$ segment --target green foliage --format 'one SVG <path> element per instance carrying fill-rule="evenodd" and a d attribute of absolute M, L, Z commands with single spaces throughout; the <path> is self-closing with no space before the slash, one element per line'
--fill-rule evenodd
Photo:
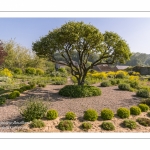
<path fill-rule="evenodd" d="M 44 75 L 44 70 L 43 70 L 39 68 L 37 68 L 36 71 L 36 75 Z"/>
<path fill-rule="evenodd" d="M 110 122 L 103 122 L 101 125 L 101 127 L 105 130 L 111 130 L 109 131 L 114 130 L 115 130 L 115 126 Z"/>
<path fill-rule="evenodd" d="M 63 77 L 53 77 L 51 80 L 53 85 L 63 85 L 67 83 L 67 79 Z"/>
<path fill-rule="evenodd" d="M 146 118 L 138 118 L 136 121 L 140 124 L 144 126 L 150 126 L 150 119 Z"/>
<path fill-rule="evenodd" d="M 2 96 L 0 96 L 0 106 L 6 103 L 6 97 Z"/>
<path fill-rule="evenodd" d="M 137 106 L 132 106 L 130 109 L 130 113 L 133 115 L 140 115 L 141 113 L 141 109 Z"/>
<path fill-rule="evenodd" d="M 73 123 L 69 120 L 63 120 L 65 121 L 60 121 L 59 125 L 58 123 L 58 128 L 63 131 L 65 130 L 70 131 L 72 131 L 73 127 Z"/>
<path fill-rule="evenodd" d="M 150 112 L 149 112 L 147 114 L 150 118 Z"/>
<path fill-rule="evenodd" d="M 66 85 L 66 86 L 62 88 L 59 92 L 59 94 L 63 96 L 77 98 L 81 97 L 85 97 L 96 96 L 101 95 L 101 90 L 98 88 L 93 86 L 89 86 L 73 85 Z"/>
<path fill-rule="evenodd" d="M 122 83 L 118 85 L 118 88 L 121 90 L 125 90 L 129 91 L 130 89 L 130 85 L 125 83 Z"/>
<path fill-rule="evenodd" d="M 87 131 L 92 128 L 92 124 L 88 122 L 83 122 L 81 126 L 84 131 Z"/>
<path fill-rule="evenodd" d="M 148 98 L 150 95 L 148 90 L 146 89 L 141 89 L 137 91 L 136 95 L 139 97 Z"/>
<path fill-rule="evenodd" d="M 110 81 L 111 85 L 117 85 L 121 83 L 121 80 L 119 79 L 110 79 L 112 80 L 108 80 Z"/>
<path fill-rule="evenodd" d="M 88 109 L 88 110 L 84 112 L 84 119 L 90 121 L 94 121 L 98 119 L 98 114 L 96 110 L 92 109 Z"/>
<path fill-rule="evenodd" d="M 101 87 L 107 87 L 111 86 L 111 83 L 108 81 L 104 81 L 101 83 Z"/>
<path fill-rule="evenodd" d="M 149 110 L 149 106 L 145 104 L 139 104 L 138 106 L 141 110 L 143 112 L 147 112 Z"/>
<path fill-rule="evenodd" d="M 15 74 L 22 74 L 22 70 L 19 68 L 15 68 L 14 71 Z"/>
<path fill-rule="evenodd" d="M 117 115 L 121 118 L 128 118 L 130 115 L 130 110 L 126 109 L 128 108 L 120 107 L 117 111 Z"/>
<path fill-rule="evenodd" d="M 58 71 L 67 75 L 67 70 L 64 68 L 59 68 Z"/>
<path fill-rule="evenodd" d="M 58 112 L 55 110 L 53 109 L 48 111 L 46 117 L 48 118 L 46 119 L 52 120 L 56 119 L 58 116 Z"/>
<path fill-rule="evenodd" d="M 11 99 L 15 99 L 15 98 L 20 96 L 20 92 L 15 90 L 14 92 L 13 90 L 13 92 L 9 94 L 8 98 Z"/>
<path fill-rule="evenodd" d="M 47 106 L 41 101 L 37 100 L 35 101 L 29 101 L 24 108 L 21 109 L 21 113 L 25 120 L 27 121 L 31 121 L 35 119 L 40 119 L 45 116 L 45 114 L 47 111 Z"/>
<path fill-rule="evenodd" d="M 134 81 L 130 82 L 130 85 L 131 87 L 136 89 L 139 88 L 139 82 L 137 81 Z"/>
<path fill-rule="evenodd" d="M 121 73 L 116 74 L 116 78 L 123 79 L 126 77 L 124 73 L 120 72 Z"/>
<path fill-rule="evenodd" d="M 67 112 L 65 116 L 65 119 L 70 120 L 75 120 L 76 114 L 73 112 Z"/>
<path fill-rule="evenodd" d="M 131 120 L 124 120 L 123 123 L 124 126 L 131 129 L 136 129 L 137 125 L 135 121 Z"/>
<path fill-rule="evenodd" d="M 39 83 L 38 86 L 41 87 L 46 87 L 46 84 L 44 83 Z"/>
<path fill-rule="evenodd" d="M 36 69 L 31 67 L 29 67 L 25 69 L 26 74 L 31 75 L 35 75 L 36 73 Z"/>
<path fill-rule="evenodd" d="M 150 108 L 150 98 L 146 98 L 148 99 L 144 99 L 139 103 L 144 104 L 145 104 L 149 106 Z"/>
<path fill-rule="evenodd" d="M 30 127 L 33 128 L 41 128 L 45 126 L 44 122 L 42 120 L 38 119 L 35 119 L 31 122 Z"/>
<path fill-rule="evenodd" d="M 102 110 L 101 113 L 101 118 L 105 120 L 111 120 L 114 116 L 114 115 L 113 111 L 107 108 L 106 108 Z"/>

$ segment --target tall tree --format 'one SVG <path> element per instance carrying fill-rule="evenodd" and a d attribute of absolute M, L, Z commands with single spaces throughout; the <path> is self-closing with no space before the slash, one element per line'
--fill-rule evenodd
<path fill-rule="evenodd" d="M 71 72 L 73 76 L 75 76 L 78 82 L 78 85 L 83 85 L 85 80 L 86 75 L 89 69 L 90 69 L 99 64 L 112 64 L 116 62 L 119 62 L 123 63 L 130 58 L 131 54 L 130 50 L 127 44 L 118 34 L 111 32 L 107 32 L 107 31 L 103 34 L 96 28 L 93 25 L 89 24 L 85 24 L 82 22 L 68 22 L 60 27 L 60 28 L 55 29 L 39 40 L 33 43 L 33 48 L 32 46 L 33 51 L 35 51 L 37 55 L 41 57 L 45 57 L 49 58 L 50 61 L 61 64 L 65 65 L 71 68 Z M 94 54 L 97 54 L 98 56 L 90 65 L 86 65 L 90 56 Z M 72 55 L 75 51 L 76 52 L 79 59 L 78 61 L 78 65 L 73 61 Z M 64 62 L 59 62 L 56 57 L 55 57 L 58 52 L 64 60 Z"/>
<path fill-rule="evenodd" d="M 2 41 L 0 39 L 0 65 L 2 65 L 3 61 L 4 63 L 5 58 L 7 55 L 7 54 L 4 50 Z"/>

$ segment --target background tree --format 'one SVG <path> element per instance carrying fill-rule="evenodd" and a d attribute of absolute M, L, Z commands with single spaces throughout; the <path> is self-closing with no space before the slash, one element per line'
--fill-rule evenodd
<path fill-rule="evenodd" d="M 49 58 L 50 61 L 61 64 L 65 65 L 71 68 L 71 74 L 76 77 L 77 81 L 78 81 L 78 85 L 83 85 L 88 70 L 99 64 L 112 64 L 116 62 L 120 62 L 123 63 L 130 58 L 131 55 L 130 50 L 127 44 L 118 34 L 111 32 L 107 32 L 107 31 L 103 34 L 96 28 L 92 25 L 88 24 L 84 24 L 83 22 L 68 22 L 60 27 L 60 28 L 55 29 L 39 40 L 33 43 L 33 51 L 35 51 L 37 55 L 41 57 L 45 57 Z M 86 65 L 89 60 L 90 56 L 97 54 L 97 59 L 94 60 L 90 65 Z M 78 59 L 78 65 L 74 63 L 74 61 L 72 55 L 76 52 Z M 61 58 L 65 61 L 63 62 L 59 62 L 56 56 L 58 54 L 60 54 Z"/>
<path fill-rule="evenodd" d="M 0 39 L 0 65 L 2 65 L 2 63 L 3 63 L 5 58 L 7 55 L 7 54 L 4 50 L 2 41 Z"/>

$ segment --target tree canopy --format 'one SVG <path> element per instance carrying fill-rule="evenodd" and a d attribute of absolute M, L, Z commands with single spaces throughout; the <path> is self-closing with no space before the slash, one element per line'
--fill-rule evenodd
<path fill-rule="evenodd" d="M 111 32 L 106 31 L 103 35 L 97 28 L 90 24 L 86 24 L 83 22 L 74 22 L 70 21 L 59 28 L 57 28 L 50 32 L 39 40 L 35 41 L 32 46 L 32 50 L 35 51 L 38 56 L 43 57 L 47 57 L 50 61 L 61 64 L 65 65 L 71 68 L 71 71 L 72 75 L 76 77 L 78 81 L 78 85 L 80 85 L 84 84 L 84 81 L 88 70 L 99 64 L 112 64 L 116 62 L 125 63 L 130 58 L 131 54 L 129 47 L 125 40 L 122 39 L 117 33 Z M 73 58 L 73 54 L 76 53 L 78 58 L 78 65 L 75 64 Z M 97 58 L 90 63 L 90 65 L 86 65 L 89 60 L 97 54 Z M 55 57 L 59 55 L 62 58 L 63 62 L 58 61 L 57 57 Z"/>
<path fill-rule="evenodd" d="M 2 41 L 0 39 L 0 65 L 4 62 L 4 58 L 8 55 L 7 54 L 4 50 Z"/>

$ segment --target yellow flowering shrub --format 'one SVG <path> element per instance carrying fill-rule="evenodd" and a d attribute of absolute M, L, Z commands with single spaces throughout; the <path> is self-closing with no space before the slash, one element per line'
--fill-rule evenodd
<path fill-rule="evenodd" d="M 122 75 L 126 76 L 128 75 L 128 72 L 120 70 L 116 72 L 116 75 L 120 74 L 124 74 Z"/>
<path fill-rule="evenodd" d="M 107 73 L 107 77 L 112 78 L 114 78 L 116 73 L 111 71 Z"/>
<path fill-rule="evenodd" d="M 12 75 L 11 71 L 6 68 L 0 71 L 0 76 L 11 77 L 12 77 Z"/>
<path fill-rule="evenodd" d="M 101 79 L 106 79 L 107 78 L 107 74 L 104 72 L 98 72 L 100 73 L 96 73 L 92 74 L 93 79 L 94 78 Z"/>
<path fill-rule="evenodd" d="M 139 80 L 139 76 L 137 76 L 131 75 L 130 77 L 129 75 L 129 80 L 132 81 L 138 81 Z"/>

